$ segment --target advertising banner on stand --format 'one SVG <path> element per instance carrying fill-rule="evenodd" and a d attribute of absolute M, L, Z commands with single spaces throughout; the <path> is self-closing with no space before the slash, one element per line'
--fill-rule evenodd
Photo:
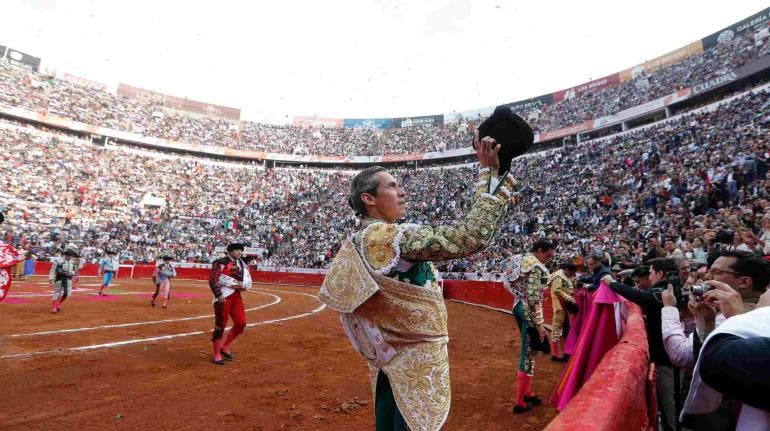
<path fill-rule="evenodd" d="M 729 26 L 702 39 L 702 44 L 704 49 L 709 49 L 721 43 L 726 43 L 730 41 L 736 36 L 751 31 L 756 31 L 767 26 L 770 21 L 770 6 L 762 11 Z"/>
<path fill-rule="evenodd" d="M 310 116 L 295 116 L 292 121 L 292 125 L 295 127 L 338 128 L 342 128 L 344 125 L 344 120 L 340 118 L 330 118 Z"/>
<path fill-rule="evenodd" d="M 387 128 L 392 127 L 393 123 L 393 118 L 373 118 L 371 119 L 344 119 L 343 123 L 345 128 L 376 128 L 383 129 Z"/>
<path fill-rule="evenodd" d="M 5 59 L 13 64 L 18 65 L 22 65 L 27 67 L 36 72 L 39 70 L 41 59 L 39 58 L 14 49 L 10 47 L 5 50 Z"/>
<path fill-rule="evenodd" d="M 465 121 L 470 120 L 479 121 L 484 118 L 490 115 L 496 107 L 492 106 L 483 108 L 458 112 L 455 112 L 444 114 L 444 123 L 453 123 L 457 122 L 461 120 Z"/>
<path fill-rule="evenodd" d="M 563 100 L 577 97 L 586 92 L 597 91 L 607 87 L 617 85 L 620 81 L 620 77 L 617 73 L 595 80 L 567 89 L 553 93 L 552 97 L 554 102 L 558 102 Z"/>
<path fill-rule="evenodd" d="M 692 95 L 697 95 L 717 88 L 731 83 L 752 75 L 766 69 L 770 69 L 770 55 L 766 55 L 736 69 L 727 71 L 720 75 L 709 80 L 697 84 L 692 87 Z"/>
<path fill-rule="evenodd" d="M 207 103 L 189 99 L 166 95 L 164 103 L 165 106 L 174 109 L 205 115 L 222 117 L 233 120 L 240 120 L 240 109 Z"/>
<path fill-rule="evenodd" d="M 392 121 L 393 126 L 398 127 L 408 127 L 427 124 L 434 125 L 438 125 L 443 124 L 444 120 L 443 115 L 432 115 L 428 116 L 411 117 L 399 118 L 393 118 Z"/>
<path fill-rule="evenodd" d="M 646 62 L 624 70 L 619 73 L 621 82 L 631 80 L 644 73 L 651 73 L 660 68 L 677 62 L 691 55 L 699 53 L 703 51 L 703 46 L 701 41 L 699 40 Z"/>
<path fill-rule="evenodd" d="M 123 96 L 142 101 L 146 103 L 152 103 L 164 106 L 170 108 L 202 115 L 222 117 L 236 121 L 240 120 L 240 109 L 205 103 L 199 101 L 167 95 L 150 90 L 143 89 L 126 84 L 118 83 L 117 93 Z"/>
<path fill-rule="evenodd" d="M 521 114 L 526 113 L 526 111 L 535 110 L 540 110 L 546 105 L 553 103 L 553 94 L 549 94 L 543 95 L 536 97 L 520 101 L 509 103 L 503 105 L 510 107 L 512 111 Z"/>
<path fill-rule="evenodd" d="M 579 124 L 551 131 L 545 132 L 540 132 L 538 135 L 539 141 L 537 142 L 542 142 L 557 138 L 563 137 L 583 132 L 589 130 L 593 127 L 593 120 L 589 120 Z"/>
<path fill-rule="evenodd" d="M 152 103 L 162 105 L 166 96 L 161 93 L 132 86 L 127 84 L 119 83 L 117 89 L 117 94 L 123 96 L 143 102 L 148 103 Z"/>

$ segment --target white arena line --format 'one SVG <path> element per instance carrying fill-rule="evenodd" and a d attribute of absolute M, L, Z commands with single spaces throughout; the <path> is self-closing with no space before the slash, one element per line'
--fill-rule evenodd
<path fill-rule="evenodd" d="M 210 331 L 195 331 L 191 332 L 152 337 L 139 339 L 135 339 L 99 344 L 60 349 L 19 354 L 1 355 L 0 359 L 10 359 L 30 357 L 56 353 L 73 352 L 92 350 L 104 348 L 110 348 L 139 343 L 163 340 L 204 334 Z M 322 304 L 310 312 L 302 313 L 297 315 L 246 324 L 246 327 L 250 327 L 275 323 L 301 318 L 315 314 L 326 308 L 326 304 Z M 278 292 L 308 296 L 317 299 L 316 295 L 294 292 L 269 289 L 263 289 Z"/>
<path fill-rule="evenodd" d="M 87 331 L 102 329 L 116 328 L 136 326 L 164 323 L 202 319 L 213 317 L 213 314 L 207 315 L 181 318 L 129 323 L 105 325 L 90 327 L 75 328 L 28 333 L 14 334 L 4 336 L 0 336 L 0 339 L 7 338 L 57 334 Z M 273 297 L 273 301 L 267 304 L 262 305 L 244 310 L 246 312 L 254 311 L 280 303 L 281 299 L 279 296 L 264 292 L 254 292 L 264 294 Z"/>
<path fill-rule="evenodd" d="M 43 297 L 50 298 L 53 292 L 54 291 L 44 291 L 39 293 L 22 293 L 11 295 L 9 293 L 8 297 L 15 298 L 24 298 Z M 91 290 L 93 289 L 78 289 L 74 292 L 82 291 Z M 99 295 L 96 293 L 92 293 L 89 295 Z"/>

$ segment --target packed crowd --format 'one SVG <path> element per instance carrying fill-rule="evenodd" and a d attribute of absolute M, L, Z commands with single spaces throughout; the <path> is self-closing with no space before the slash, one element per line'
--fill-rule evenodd
<path fill-rule="evenodd" d="M 95 259 L 106 250 L 120 250 L 122 260 L 150 261 L 165 253 L 179 260 L 208 261 L 217 256 L 214 247 L 236 240 L 254 244 L 265 256 L 273 253 L 302 218 L 317 205 L 316 201 L 334 181 L 335 175 L 301 170 L 265 170 L 260 167 L 185 158 L 128 149 L 117 150 L 98 146 L 76 139 L 8 125 L 0 129 L 0 148 L 5 156 L 1 162 L 0 203 L 8 221 L 3 226 L 5 239 L 40 256 L 59 255 L 66 247 L 78 250 L 86 259 Z"/>
<path fill-rule="evenodd" d="M 277 126 L 248 122 L 240 122 L 168 109 L 159 100 L 131 98 L 38 73 L 0 60 L 0 106 L 19 107 L 109 128 L 194 144 L 287 154 L 342 156 L 416 153 L 465 147 L 470 141 L 468 130 L 479 118 L 461 120 L 459 124 L 425 124 L 379 131 L 370 128 L 338 129 Z M 579 123 L 587 119 L 606 116 L 712 78 L 770 53 L 770 37 L 758 46 L 749 36 L 738 36 L 729 41 L 651 72 L 641 71 L 630 80 L 595 91 L 586 91 L 552 104 L 534 106 L 518 113 L 529 120 L 536 132 L 553 130 Z"/>
<path fill-rule="evenodd" d="M 76 139 L 6 124 L 0 131 L 0 149 L 9 156 L 2 160 L 3 178 L 0 188 L 8 221 L 4 226 L 9 242 L 39 248 L 38 255 L 55 254 L 69 244 L 92 257 L 109 248 L 122 250 L 126 259 L 149 260 L 166 251 L 183 260 L 209 261 L 215 246 L 237 239 L 264 250 L 263 265 L 325 268 L 344 235 L 356 227 L 356 221 L 346 204 L 348 171 L 276 169 L 175 156 L 125 148 L 104 148 Z M 472 259 L 444 264 L 445 272 L 492 272 L 503 258 L 528 246 L 533 238 L 548 238 L 559 245 L 559 254 L 586 255 L 609 253 L 614 264 L 629 267 L 672 243 L 685 254 L 695 255 L 721 230 L 733 231 L 735 243 L 743 249 L 758 248 L 758 238 L 770 238 L 770 223 L 764 223 L 770 188 L 765 176 L 768 170 L 768 96 L 764 91 L 726 102 L 713 112 L 708 109 L 614 137 L 524 157 L 513 162 L 512 173 L 522 184 L 499 237 L 488 251 Z M 473 178 L 473 165 L 395 171 L 411 197 L 410 222 L 440 223 L 460 217 L 470 204 L 469 178 Z M 427 185 L 432 193 L 420 193 Z"/>
<path fill-rule="evenodd" d="M 719 76 L 752 60 L 770 54 L 770 38 L 765 39 L 764 44 L 756 45 L 751 37 L 743 35 L 699 53 L 695 53 L 669 65 L 659 68 L 652 72 L 640 71 L 634 78 L 617 85 L 609 86 L 597 91 L 588 91 L 551 105 L 545 105 L 541 112 L 536 113 L 537 119 L 531 123 L 536 131 L 545 131 L 557 129 L 582 122 L 589 119 L 607 116 L 664 96 L 678 90 L 683 89 Z"/>
<path fill-rule="evenodd" d="M 584 147 L 566 148 L 514 160 L 512 171 L 521 184 L 516 204 L 512 206 L 501 233 L 488 251 L 470 259 L 446 264 L 446 272 L 494 272 L 504 257 L 526 248 L 536 238 L 545 238 L 559 244 L 559 254 L 587 256 L 597 253 L 611 253 L 613 263 L 626 267 L 634 266 L 669 241 L 691 256 L 704 248 L 720 229 L 733 231 L 735 244 L 743 249 L 758 247 L 754 236 L 770 238 L 770 222 L 763 224 L 770 193 L 770 182 L 765 179 L 768 168 L 768 126 L 770 107 L 766 92 L 760 92 L 724 104 L 712 112 L 699 112 L 616 137 L 595 141 Z M 441 223 L 459 218 L 468 207 L 470 195 L 468 179 L 474 176 L 471 166 L 398 171 L 397 175 L 410 195 L 411 214 L 409 222 Z M 294 248 L 285 250 L 279 257 L 282 263 L 297 266 L 327 262 L 318 255 L 333 255 L 329 244 L 336 244 L 353 225 L 344 203 L 347 191 L 343 184 L 334 191 L 334 198 L 321 203 L 308 232 L 317 228 L 317 234 L 301 232 Z M 420 192 L 427 186 L 431 193 Z"/>

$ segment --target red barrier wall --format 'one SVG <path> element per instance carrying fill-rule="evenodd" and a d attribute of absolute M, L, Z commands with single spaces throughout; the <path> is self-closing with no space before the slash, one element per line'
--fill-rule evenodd
<path fill-rule="evenodd" d="M 319 286 L 323 283 L 324 274 L 269 272 L 251 270 L 252 277 L 253 281 L 264 283 L 287 284 L 314 286 Z M 182 279 L 205 280 L 209 278 L 210 268 L 177 268 L 177 278 Z M 151 278 L 155 269 L 155 265 L 135 265 L 133 269 L 133 278 Z M 52 262 L 36 262 L 35 267 L 35 275 L 48 275 L 52 266 Z M 82 276 L 97 276 L 98 272 L 98 264 L 85 264 L 79 273 Z M 131 267 L 120 267 L 116 278 L 122 279 L 131 277 Z"/>
<path fill-rule="evenodd" d="M 498 282 L 482 281 L 460 280 L 444 280 L 444 298 L 475 304 L 482 305 L 509 313 L 511 313 L 513 305 L 513 296 L 504 288 L 502 283 Z M 550 290 L 546 290 L 544 296 L 543 310 L 546 323 L 550 324 L 553 314 Z"/>
<path fill-rule="evenodd" d="M 640 308 L 628 302 L 629 314 L 625 331 L 620 341 L 604 357 L 590 378 L 562 412 L 544 429 L 548 431 L 577 430 L 587 429 L 600 431 L 631 430 L 648 430 L 654 428 L 654 424 L 649 419 L 656 409 L 654 398 L 649 396 L 651 389 L 649 385 L 650 359 L 643 315 Z"/>

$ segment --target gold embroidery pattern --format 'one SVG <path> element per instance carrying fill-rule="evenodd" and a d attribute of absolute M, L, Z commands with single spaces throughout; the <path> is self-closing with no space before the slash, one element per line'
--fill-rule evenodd
<path fill-rule="evenodd" d="M 362 249 L 362 253 L 367 261 L 375 271 L 379 271 L 391 265 L 399 257 L 393 247 L 394 241 L 399 227 L 395 224 L 383 223 L 381 222 L 372 224 L 363 231 Z"/>
<path fill-rule="evenodd" d="M 405 283 L 374 273 L 374 280 L 380 287 L 380 294 L 373 296 L 356 310 L 356 313 L 372 321 L 386 334 L 385 339 L 390 343 L 413 343 L 417 341 L 447 336 L 447 313 L 441 291 Z"/>
<path fill-rule="evenodd" d="M 477 188 L 475 201 L 470 211 L 464 218 L 453 225 L 441 226 L 436 227 L 423 225 L 404 229 L 400 245 L 401 257 L 408 260 L 428 260 L 432 261 L 462 258 L 480 251 L 488 246 L 492 238 L 497 231 L 508 201 L 505 190 L 498 190 L 492 200 L 489 195 L 484 196 L 488 189 L 488 180 Z M 513 181 L 509 175 L 502 179 L 501 188 L 512 189 Z M 488 177 L 489 173 L 481 175 Z"/>
<path fill-rule="evenodd" d="M 402 347 L 399 354 L 390 363 L 383 367 L 383 371 L 388 375 L 396 402 L 410 429 L 430 431 L 439 430 L 448 416 L 451 400 L 450 378 L 447 348 L 447 340 L 442 342 L 420 343 Z"/>
<path fill-rule="evenodd" d="M 428 289 L 398 281 L 373 272 L 373 277 L 380 287 L 380 291 L 355 311 L 359 314 L 369 319 L 380 328 L 386 341 L 400 352 L 381 369 L 387 374 L 394 392 L 394 397 L 411 430 L 439 430 L 448 415 L 451 399 L 447 348 L 447 312 L 440 289 Z M 372 380 L 376 385 L 376 368 Z"/>
<path fill-rule="evenodd" d="M 320 300 L 338 312 L 351 313 L 380 289 L 377 283 L 373 280 L 357 252 L 354 245 L 350 240 L 345 240 L 326 275 L 318 296 Z"/>
<path fill-rule="evenodd" d="M 567 301 L 574 302 L 572 281 L 564 274 L 563 270 L 559 270 L 549 276 L 549 284 L 553 310 L 555 312 L 563 310 L 562 302 Z"/>

